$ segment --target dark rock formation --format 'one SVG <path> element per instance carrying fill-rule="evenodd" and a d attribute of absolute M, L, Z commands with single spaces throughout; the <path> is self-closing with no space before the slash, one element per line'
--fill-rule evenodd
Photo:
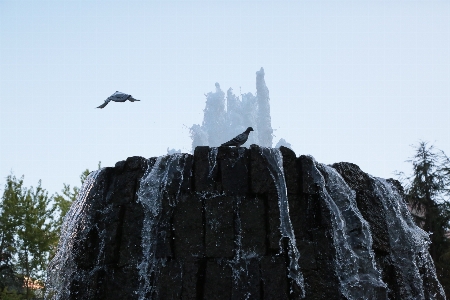
<path fill-rule="evenodd" d="M 401 187 L 394 181 L 375 178 L 361 171 L 358 166 L 348 163 L 340 163 L 329 166 L 318 163 L 310 156 L 297 156 L 289 148 L 271 149 L 252 145 L 251 149 L 197 147 L 194 154 L 176 154 L 148 159 L 133 157 L 117 163 L 114 168 L 105 168 L 90 175 L 66 218 L 58 251 L 50 266 L 47 299 L 356 299 L 445 299 L 428 252 L 428 236 L 413 224 L 404 204 Z"/>

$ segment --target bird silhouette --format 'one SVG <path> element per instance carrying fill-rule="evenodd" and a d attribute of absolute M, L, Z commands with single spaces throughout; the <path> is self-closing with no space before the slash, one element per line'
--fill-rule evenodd
<path fill-rule="evenodd" d="M 239 147 L 247 141 L 250 131 L 254 131 L 252 127 L 248 127 L 244 132 L 238 135 L 234 138 L 227 142 L 222 144 L 221 146 L 232 146 Z"/>
<path fill-rule="evenodd" d="M 139 101 L 141 101 L 132 97 L 131 95 L 116 91 L 116 92 L 106 99 L 103 104 L 97 107 L 102 109 L 103 108 L 111 101 L 118 102 L 124 102 L 128 100 L 132 102 Z"/>

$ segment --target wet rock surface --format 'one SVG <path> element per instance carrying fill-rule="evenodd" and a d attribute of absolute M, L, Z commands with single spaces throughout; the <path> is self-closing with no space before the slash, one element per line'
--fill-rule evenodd
<path fill-rule="evenodd" d="M 408 216 L 401 212 L 404 226 L 386 219 L 396 213 L 389 203 L 398 202 L 400 207 L 404 197 L 395 182 L 373 178 L 351 163 L 338 163 L 331 166 L 322 165 L 309 156 L 298 156 L 289 148 L 271 149 L 253 145 L 249 148 L 197 147 L 194 155 L 178 154 L 157 158 L 133 157 L 92 174 L 83 187 L 66 220 L 57 255 L 50 266 L 47 299 L 417 299 L 445 299 L 432 263 L 427 258 L 426 237 L 419 229 L 408 223 Z M 389 226 L 402 226 L 403 234 L 395 235 Z M 408 261 L 398 261 L 402 252 Z M 394 244 L 401 237 L 402 245 Z M 407 239 L 408 233 L 415 238 Z"/>

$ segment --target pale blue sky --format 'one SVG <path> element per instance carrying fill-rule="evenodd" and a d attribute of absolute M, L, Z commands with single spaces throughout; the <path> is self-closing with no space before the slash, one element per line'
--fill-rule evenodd
<path fill-rule="evenodd" d="M 80 1 L 40 1 L 0 0 L 0 186 L 11 170 L 18 176 L 25 175 L 25 184 L 35 186 L 39 178 L 50 193 L 58 192 L 64 183 L 79 185 L 78 175 L 86 168 L 95 169 L 99 160 L 105 166 L 114 166 L 115 162 L 137 155 L 147 157 L 165 155 L 167 147 L 190 151 L 191 143 L 187 127 L 202 121 L 206 93 L 213 91 L 217 81 L 225 91 L 231 86 L 236 94 L 255 91 L 255 72 L 264 66 L 271 100 L 272 126 L 275 130 L 275 142 L 282 137 L 291 143 L 297 155 L 310 154 L 323 163 L 347 161 L 357 164 L 365 171 L 378 177 L 392 177 L 395 170 L 410 171 L 404 161 L 414 153 L 409 145 L 423 139 L 450 153 L 450 1 L 300 1 L 212 1 Z M 94 109 L 116 90 L 131 94 L 142 102 L 110 103 L 104 110 Z"/>

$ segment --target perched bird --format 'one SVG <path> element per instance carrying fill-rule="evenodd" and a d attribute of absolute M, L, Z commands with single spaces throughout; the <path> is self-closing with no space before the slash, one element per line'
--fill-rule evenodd
<path fill-rule="evenodd" d="M 248 127 L 245 132 L 242 133 L 237 136 L 231 140 L 227 142 L 222 144 L 221 146 L 234 146 L 239 147 L 247 141 L 250 131 L 254 131 L 252 127 Z"/>
<path fill-rule="evenodd" d="M 124 102 L 127 100 L 131 101 L 132 102 L 137 101 L 141 101 L 132 97 L 131 95 L 116 91 L 116 92 L 106 99 L 104 103 L 96 108 L 104 108 L 110 101 L 119 102 Z"/>

